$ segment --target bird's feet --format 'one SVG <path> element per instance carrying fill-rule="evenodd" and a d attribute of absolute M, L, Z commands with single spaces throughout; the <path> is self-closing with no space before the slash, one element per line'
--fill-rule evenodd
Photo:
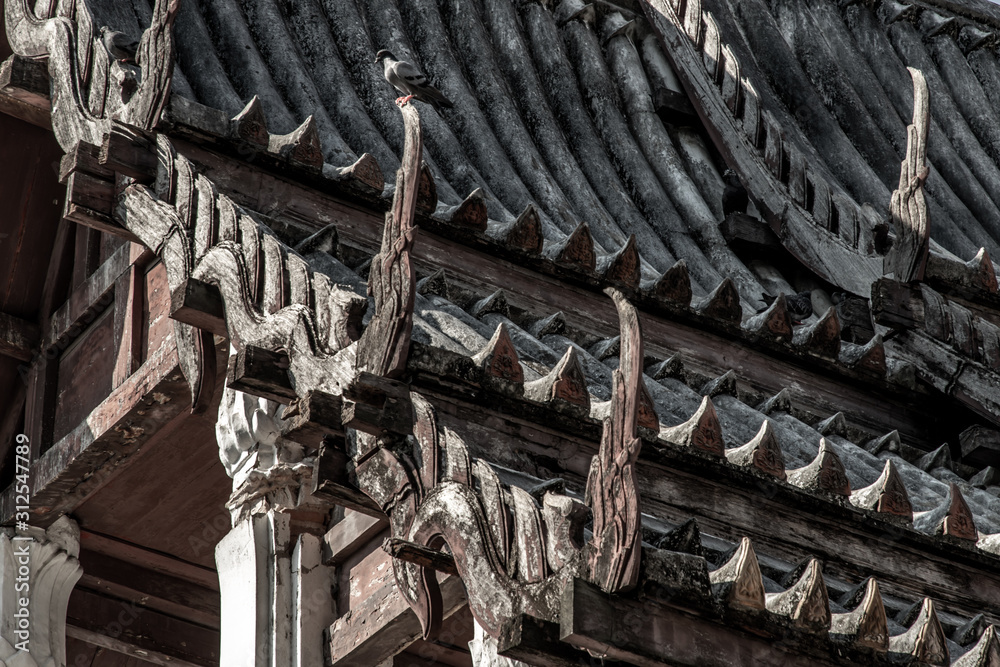
<path fill-rule="evenodd" d="M 408 96 L 396 98 L 395 103 L 401 107 L 407 104 L 413 99 L 413 95 L 406 95 Z"/>

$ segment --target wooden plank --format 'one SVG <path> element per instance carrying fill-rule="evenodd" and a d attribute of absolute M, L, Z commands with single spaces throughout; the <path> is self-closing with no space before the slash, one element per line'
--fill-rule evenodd
<path fill-rule="evenodd" d="M 130 600 L 139 600 L 142 609 L 152 609 L 215 629 L 219 629 L 220 609 L 219 592 L 204 588 L 168 574 L 161 573 L 103 554 L 82 550 L 79 557 L 84 573 L 78 585 L 109 596 Z"/>
<path fill-rule="evenodd" d="M 40 331 L 37 325 L 4 313 L 0 313 L 0 355 L 10 357 L 22 361 L 31 361 L 40 340 Z"/>
<path fill-rule="evenodd" d="M 366 665 L 376 665 L 399 652 L 423 634 L 419 621 L 398 591 L 394 581 L 390 580 L 387 584 L 370 594 L 364 601 L 336 620 L 330 629 L 330 647 L 331 667 Z M 457 576 L 445 575 L 440 580 L 440 584 L 445 617 L 449 616 L 466 603 L 464 586 Z"/>
<path fill-rule="evenodd" d="M 140 647 L 116 637 L 110 637 L 94 630 L 84 629 L 71 625 L 66 625 L 66 638 L 78 641 L 90 646 L 91 655 L 76 653 L 76 658 L 86 655 L 88 660 L 85 664 L 97 667 L 136 667 L 136 661 L 167 667 L 199 667 L 200 663 L 190 662 L 162 652 Z M 100 650 L 105 649 L 121 657 L 121 663 Z M 77 664 L 71 652 L 67 649 L 67 656 L 71 665 Z"/>
<path fill-rule="evenodd" d="M 126 460 L 145 445 L 160 428 L 189 406 L 189 389 L 179 369 L 175 347 L 171 341 L 148 358 L 141 368 L 124 383 L 112 391 L 104 401 L 94 409 L 86 419 L 32 463 L 29 472 L 32 500 L 32 522 L 45 526 L 61 514 L 71 512 L 113 476 Z M 12 521 L 14 514 L 15 496 L 13 487 L 9 487 L 0 498 L 0 515 L 3 521 Z"/>
<path fill-rule="evenodd" d="M 344 444 L 329 440 L 324 440 L 317 455 L 313 476 L 314 482 L 313 496 L 376 518 L 384 518 L 384 514 L 379 506 L 368 496 L 360 491 L 347 467 L 348 458 L 344 450 Z"/>
<path fill-rule="evenodd" d="M 163 614 L 153 609 L 145 609 L 136 603 L 108 597 L 77 586 L 70 597 L 67 615 L 67 635 L 145 660 L 154 656 L 162 662 L 152 664 L 214 667 L 219 664 L 219 631 Z"/>
<path fill-rule="evenodd" d="M 324 547 L 324 563 L 328 565 L 339 565 L 388 527 L 388 521 L 386 517 L 374 517 L 367 514 L 350 509 L 345 509 L 343 518 L 331 527 L 323 537 Z"/>
<path fill-rule="evenodd" d="M 218 576 L 214 570 L 184 561 L 167 554 L 145 548 L 116 538 L 82 529 L 81 534 L 81 548 L 92 553 L 106 555 L 128 563 L 133 564 L 154 572 L 172 576 L 192 583 L 209 590 L 218 592 L 219 588 Z"/>

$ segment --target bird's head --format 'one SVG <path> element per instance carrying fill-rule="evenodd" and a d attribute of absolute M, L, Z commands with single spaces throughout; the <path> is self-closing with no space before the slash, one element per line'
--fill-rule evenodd
<path fill-rule="evenodd" d="M 378 51 L 375 57 L 375 63 L 381 63 L 384 59 L 388 58 L 394 60 L 396 60 L 395 56 L 387 49 L 383 49 Z"/>

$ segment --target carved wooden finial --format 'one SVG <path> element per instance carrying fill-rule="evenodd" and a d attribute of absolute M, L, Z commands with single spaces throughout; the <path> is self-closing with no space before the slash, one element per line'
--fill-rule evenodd
<path fill-rule="evenodd" d="M 975 646 L 970 649 L 966 654 L 953 663 L 952 667 L 1000 667 L 1000 640 L 995 625 L 989 625 L 983 632 L 981 637 Z"/>
<path fill-rule="evenodd" d="M 895 0 L 883 0 L 879 8 L 880 15 L 885 25 L 889 25 L 903 19 L 907 19 L 917 11 L 918 7 L 914 4 L 898 2 Z"/>
<path fill-rule="evenodd" d="M 179 10 L 179 0 L 156 0 L 149 28 L 142 33 L 136 55 L 136 61 L 142 68 L 142 78 L 135 92 L 129 100 L 121 116 L 126 123 L 147 130 L 152 130 L 158 123 L 170 97 L 176 54 L 173 26 Z"/>
<path fill-rule="evenodd" d="M 331 223 L 304 239 L 294 246 L 294 250 L 301 255 L 306 256 L 316 252 L 323 252 L 328 254 L 333 257 L 340 257 L 339 236 L 339 232 L 335 223 Z"/>
<path fill-rule="evenodd" d="M 773 613 L 788 618 L 794 626 L 802 630 L 812 632 L 826 632 L 831 626 L 831 615 L 828 592 L 823 579 L 820 562 L 813 557 L 809 562 L 802 575 L 792 587 L 781 593 L 766 595 L 766 608 Z"/>
<path fill-rule="evenodd" d="M 620 353 L 620 345 L 621 339 L 619 335 L 613 337 L 604 339 L 594 344 L 589 350 L 590 354 L 597 359 L 601 361 L 613 357 L 617 357 Z"/>
<path fill-rule="evenodd" d="M 763 414 L 770 415 L 777 412 L 791 413 L 791 391 L 787 388 L 782 388 L 778 393 L 767 399 L 760 405 L 756 409 Z"/>
<path fill-rule="evenodd" d="M 374 300 L 376 311 L 358 342 L 355 368 L 394 379 L 398 378 L 404 371 L 409 351 L 415 293 L 415 277 L 411 266 L 410 253 L 412 247 L 422 144 L 420 119 L 416 104 L 401 107 L 404 123 L 404 153 L 397 175 L 392 208 L 387 212 L 380 251 L 372 261 L 368 278 L 369 293 Z"/>
<path fill-rule="evenodd" d="M 951 636 L 951 640 L 962 646 L 968 646 L 981 638 L 990 625 L 983 613 L 979 613 L 965 623 L 954 630 Z"/>
<path fill-rule="evenodd" d="M 847 477 L 843 464 L 826 439 L 822 438 L 817 456 L 809 465 L 788 472 L 788 480 L 791 484 L 810 491 L 820 491 L 841 496 L 849 496 L 851 492 L 850 483 Z"/>
<path fill-rule="evenodd" d="M 873 484 L 853 492 L 850 497 L 850 502 L 857 507 L 903 518 L 908 523 L 912 521 L 913 513 L 907 490 L 892 460 L 888 459 L 885 464 L 883 472 Z"/>
<path fill-rule="evenodd" d="M 311 114 L 300 126 L 290 133 L 285 135 L 271 135 L 269 143 L 269 151 L 291 161 L 316 169 L 322 168 L 324 157 L 317 125 L 314 118 Z"/>
<path fill-rule="evenodd" d="M 421 215 L 431 215 L 436 210 L 438 199 L 436 184 L 432 172 L 426 163 L 421 163 L 419 174 L 419 182 L 417 194 L 416 212 Z"/>
<path fill-rule="evenodd" d="M 695 306 L 695 310 L 706 316 L 732 323 L 737 323 L 741 322 L 742 312 L 739 295 L 734 282 L 728 276 L 708 296 Z"/>
<path fill-rule="evenodd" d="M 741 447 L 726 451 L 726 457 L 734 465 L 756 468 L 761 471 L 782 480 L 786 480 L 783 455 L 769 420 L 765 420 L 755 437 Z"/>
<path fill-rule="evenodd" d="M 766 310 L 748 319 L 741 327 L 747 332 L 770 340 L 781 341 L 792 341 L 793 333 L 791 319 L 788 313 L 785 294 L 781 293 Z"/>
<path fill-rule="evenodd" d="M 381 168 L 375 158 L 370 153 L 363 153 L 353 164 L 343 167 L 335 168 L 336 180 L 350 180 L 370 191 L 374 194 L 380 193 L 385 187 L 384 175 Z"/>
<path fill-rule="evenodd" d="M 922 470 L 929 471 L 941 467 L 951 469 L 953 464 L 950 449 L 946 442 L 939 446 L 939 447 L 923 456 L 917 461 L 915 465 Z"/>
<path fill-rule="evenodd" d="M 662 536 L 655 544 L 656 548 L 677 552 L 687 553 L 704 557 L 704 550 L 701 543 L 701 533 L 696 519 L 692 517 Z"/>
<path fill-rule="evenodd" d="M 613 283 L 617 283 L 630 288 L 635 288 L 639 286 L 641 274 L 640 267 L 640 259 L 634 234 L 632 234 L 622 248 L 602 262 L 602 269 L 601 273 L 604 280 Z"/>
<path fill-rule="evenodd" d="M 950 655 L 943 630 L 936 613 L 934 602 L 929 598 L 924 598 L 919 615 L 906 632 L 900 635 L 889 637 L 889 652 L 912 657 L 914 663 L 925 665 L 947 667 L 950 663 Z"/>
<path fill-rule="evenodd" d="M 448 284 L 444 269 L 438 269 L 428 276 L 420 280 L 416 285 L 416 289 L 419 294 L 426 295 L 435 295 L 448 298 Z"/>
<path fill-rule="evenodd" d="M 825 436 L 834 435 L 847 438 L 847 424 L 845 416 L 842 412 L 838 412 L 830 417 L 817 423 L 814 427 L 816 431 Z"/>
<path fill-rule="evenodd" d="M 546 254 L 557 263 L 574 267 L 589 272 L 594 272 L 596 265 L 596 256 L 593 241 L 590 234 L 588 225 L 582 221 L 573 232 L 560 242 L 550 247 Z"/>
<path fill-rule="evenodd" d="M 894 430 L 884 435 L 868 441 L 863 448 L 870 453 L 877 456 L 883 451 L 887 451 L 891 453 L 899 453 L 901 446 L 901 439 L 898 430 Z"/>
<path fill-rule="evenodd" d="M 869 577 L 864 583 L 862 599 L 853 610 L 848 613 L 832 615 L 830 632 L 849 644 L 883 653 L 888 650 L 888 636 L 887 618 L 878 583 L 873 577 Z"/>
<path fill-rule="evenodd" d="M 500 323 L 493 336 L 483 349 L 473 357 L 473 361 L 490 377 L 519 385 L 524 382 L 524 376 L 517 352 L 511 340 L 505 323 Z"/>
<path fill-rule="evenodd" d="M 675 354 L 665 360 L 654 364 L 646 369 L 646 374 L 655 380 L 660 380 L 666 378 L 676 378 L 684 382 L 686 381 L 686 375 L 683 362 L 679 354 Z"/>
<path fill-rule="evenodd" d="M 978 532 L 975 525 L 974 517 L 965 501 L 960 489 L 956 484 L 950 482 L 948 496 L 938 506 L 931 510 L 919 513 L 914 518 L 914 526 L 919 530 L 932 534 L 948 536 L 956 539 L 974 542 L 978 540 Z"/>
<path fill-rule="evenodd" d="M 687 307 L 691 304 L 692 291 L 689 273 L 685 260 L 679 260 L 648 288 L 647 293 L 656 300 Z"/>
<path fill-rule="evenodd" d="M 834 359 L 838 358 L 841 343 L 840 334 L 840 324 L 834 307 L 830 307 L 819 320 L 811 325 L 802 327 L 794 333 L 793 344 L 804 348 L 820 356 Z"/>
<path fill-rule="evenodd" d="M 559 310 L 551 315 L 536 321 L 530 325 L 529 332 L 535 337 L 540 339 L 547 335 L 558 335 L 564 332 L 566 327 L 564 314 Z"/>
<path fill-rule="evenodd" d="M 841 348 L 840 361 L 849 368 L 863 369 L 874 373 L 879 376 L 885 376 L 887 369 L 886 358 L 882 334 L 877 334 L 865 345 L 855 345 Z"/>
<path fill-rule="evenodd" d="M 606 292 L 614 301 L 619 313 L 621 345 L 619 368 L 614 370 L 610 417 L 604 421 L 599 453 L 592 459 L 586 487 L 588 503 L 593 510 L 593 536 L 588 546 L 589 579 L 607 592 L 623 591 L 634 587 L 638 579 L 641 550 L 641 517 L 635 469 L 641 445 L 638 435 L 640 392 L 643 388 L 643 344 L 637 311 L 616 288 L 606 288 Z"/>
<path fill-rule="evenodd" d="M 981 247 L 975 257 L 966 264 L 971 274 L 971 284 L 990 293 L 997 293 L 999 288 L 997 277 L 993 264 L 989 255 L 985 248 Z"/>
<path fill-rule="evenodd" d="M 510 310 L 504 290 L 500 289 L 474 303 L 468 311 L 475 317 L 480 318 L 489 313 L 498 313 L 509 319 L 510 317 Z"/>
<path fill-rule="evenodd" d="M 708 382 L 701 388 L 699 393 L 705 396 L 712 398 L 719 395 L 724 395 L 737 396 L 736 374 L 731 368 L 723 374 Z"/>
<path fill-rule="evenodd" d="M 660 438 L 678 446 L 691 447 L 704 452 L 718 456 L 724 456 L 725 448 L 720 424 L 712 401 L 706 395 L 697 411 L 685 422 L 677 426 L 662 428 L 660 432 Z"/>
<path fill-rule="evenodd" d="M 555 401 L 578 408 L 573 412 L 581 414 L 590 414 L 590 397 L 582 367 L 579 360 L 578 354 L 573 346 L 569 346 L 566 352 L 560 361 L 545 377 L 525 384 L 524 395 L 529 399 L 544 403 Z"/>
<path fill-rule="evenodd" d="M 457 206 L 447 212 L 446 217 L 454 225 L 480 232 L 485 232 L 487 228 L 487 221 L 488 217 L 484 194 L 482 188 L 476 188 Z"/>
<path fill-rule="evenodd" d="M 266 118 L 258 96 L 254 95 L 244 108 L 232 120 L 232 132 L 234 136 L 244 141 L 266 149 L 269 144 L 270 136 L 267 127 Z"/>
<path fill-rule="evenodd" d="M 530 202 L 514 222 L 499 225 L 487 233 L 504 245 L 534 255 L 541 254 L 543 245 L 543 238 L 540 219 L 536 207 Z"/>
<path fill-rule="evenodd" d="M 978 540 L 978 532 L 976 528 L 973 514 L 969 508 L 959 487 L 954 483 L 949 484 L 949 503 L 947 512 L 940 525 L 940 533 L 949 536 L 974 542 Z"/>
<path fill-rule="evenodd" d="M 928 90 L 923 74 L 915 68 L 908 68 L 913 82 L 914 97 L 912 122 L 907 129 L 907 153 L 901 164 L 898 187 L 893 193 L 890 204 L 890 216 L 895 238 L 892 247 L 884 260 L 884 272 L 902 283 L 923 279 L 929 247 L 930 230 L 923 188 L 928 172 L 926 161 L 926 148 L 930 119 Z"/>
<path fill-rule="evenodd" d="M 729 608 L 753 610 L 762 610 L 766 607 L 763 583 L 758 561 L 750 540 L 744 536 L 733 556 L 723 565 L 709 574 L 714 596 Z"/>

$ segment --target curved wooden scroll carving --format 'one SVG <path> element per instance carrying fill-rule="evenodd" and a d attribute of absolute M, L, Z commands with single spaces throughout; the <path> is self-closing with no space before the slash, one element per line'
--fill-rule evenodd
<path fill-rule="evenodd" d="M 587 483 L 587 501 L 594 513 L 593 536 L 588 549 L 589 578 L 607 592 L 614 592 L 633 587 L 638 579 L 640 549 L 640 509 L 634 468 L 641 445 L 637 425 L 642 378 L 643 344 L 636 310 L 617 289 L 609 288 L 605 291 L 612 297 L 619 312 L 620 324 L 620 365 L 613 373 L 612 414 L 605 422 L 598 455 L 593 458 Z"/>
<path fill-rule="evenodd" d="M 884 261 L 884 271 L 886 275 L 893 274 L 896 280 L 907 282 L 923 279 L 929 248 L 930 230 L 923 186 L 928 174 L 926 163 L 926 149 L 930 118 L 928 89 L 923 74 L 915 68 L 908 68 L 913 82 L 914 98 L 912 123 L 907 127 L 907 153 L 901 164 L 899 183 L 891 198 L 890 207 L 890 217 L 896 237 L 891 248 Z"/>

